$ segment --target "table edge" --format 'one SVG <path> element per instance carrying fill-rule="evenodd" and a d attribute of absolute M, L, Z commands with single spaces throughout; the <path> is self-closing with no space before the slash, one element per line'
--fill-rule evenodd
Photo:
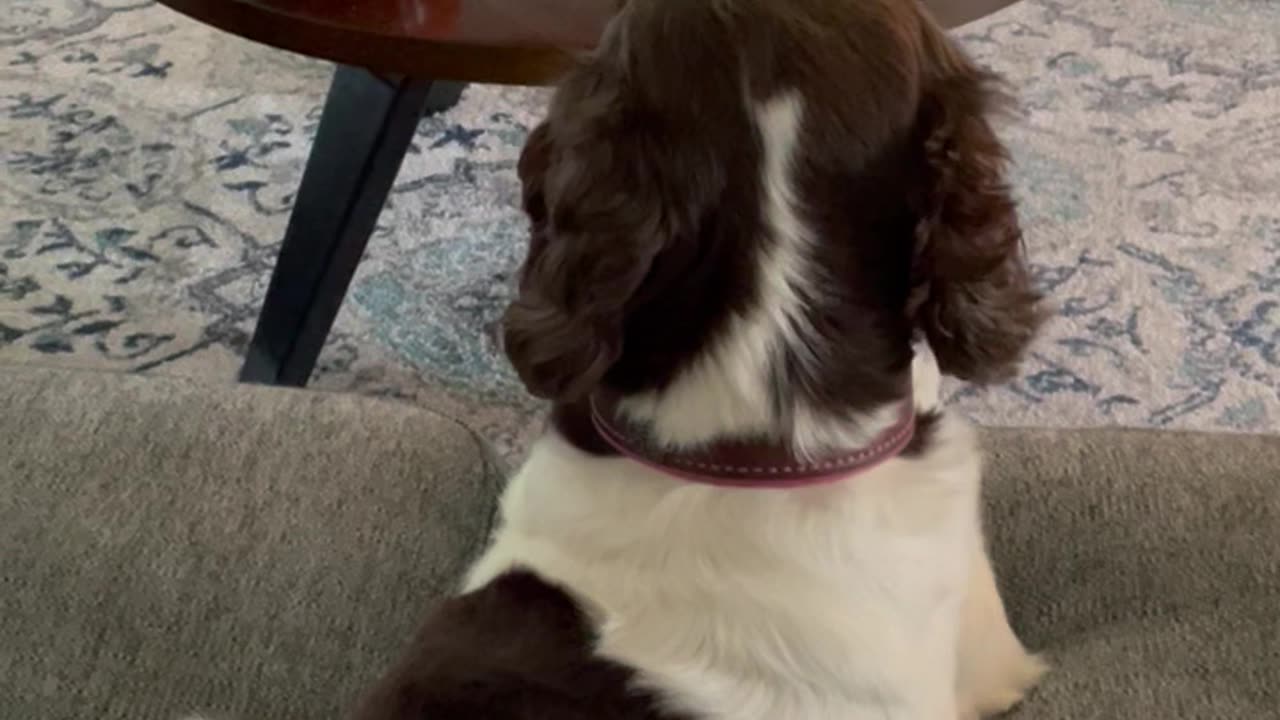
<path fill-rule="evenodd" d="M 512 85 L 545 85 L 553 83 L 573 61 L 567 51 L 546 47 L 500 46 L 441 41 L 410 37 L 385 35 L 353 28 L 345 28 L 233 0 L 213 3 L 208 0 L 157 0 L 158 4 L 187 17 L 235 36 L 283 50 L 381 73 L 422 79 Z"/>
<path fill-rule="evenodd" d="M 505 46 L 436 40 L 384 34 L 326 23 L 321 20 L 286 13 L 237 0 L 157 0 L 158 4 L 185 16 L 238 37 L 287 51 L 391 75 L 465 82 L 517 85 L 548 85 L 554 83 L 573 62 L 569 51 L 546 46 Z M 963 15 L 939 13 L 943 26 L 953 30 L 1017 4 L 1020 0 L 974 0 L 981 10 Z"/>

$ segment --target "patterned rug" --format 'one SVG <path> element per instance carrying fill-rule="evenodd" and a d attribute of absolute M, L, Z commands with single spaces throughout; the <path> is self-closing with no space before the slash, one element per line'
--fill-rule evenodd
<path fill-rule="evenodd" d="M 958 32 L 977 58 L 1009 77 L 1022 94 L 1024 112 L 1005 134 L 1015 151 L 1019 192 L 1038 276 L 1061 312 L 1016 383 L 984 392 L 953 386 L 954 403 L 985 424 L 1114 425 L 1280 432 L 1280 114 L 1280 4 L 1271 0 L 1029 0 Z M 315 128 L 329 67 L 229 37 L 139 0 L 6 0 L 0 4 L 0 362 L 87 367 L 232 378 L 247 341 Z M 494 330 L 525 240 L 513 164 L 527 130 L 538 117 L 547 95 L 537 90 L 472 87 L 456 110 L 424 122 L 321 363 L 316 387 L 393 396 L 444 407 L 508 450 L 522 446 L 537 411 L 494 350 Z"/>

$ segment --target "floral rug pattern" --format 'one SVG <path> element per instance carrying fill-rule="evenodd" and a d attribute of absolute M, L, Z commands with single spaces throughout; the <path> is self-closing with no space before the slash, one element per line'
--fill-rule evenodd
<path fill-rule="evenodd" d="M 980 60 L 1010 78 L 1022 98 L 1022 114 L 1004 130 L 1014 153 L 1028 241 L 1041 283 L 1051 292 L 1060 313 L 1016 383 L 993 390 L 952 387 L 953 403 L 985 424 L 1106 425 L 1280 432 L 1280 95 L 1280 5 L 1269 0 L 1027 0 L 957 33 Z M 315 128 L 330 70 L 326 64 L 253 45 L 139 0 L 8 0 L 0 6 L 0 361 L 232 378 L 249 337 Z M 320 388 L 393 396 L 446 408 L 508 451 L 521 446 L 535 425 L 539 404 L 526 397 L 494 348 L 494 330 L 523 250 L 525 227 L 516 205 L 515 157 L 547 98 L 543 90 L 470 87 L 458 108 L 424 121 L 312 384 Z"/>

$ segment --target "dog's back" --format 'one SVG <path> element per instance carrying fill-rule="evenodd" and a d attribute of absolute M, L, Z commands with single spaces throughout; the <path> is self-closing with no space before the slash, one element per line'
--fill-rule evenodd
<path fill-rule="evenodd" d="M 931 719 L 954 716 L 956 636 L 972 556 L 980 543 L 977 506 L 978 456 L 972 433 L 960 420 L 939 418 L 927 452 L 890 461 L 856 479 L 803 490 L 771 491 L 717 489 L 684 483 L 626 459 L 590 457 L 553 434 L 539 441 L 506 492 L 503 527 L 490 550 L 474 569 L 467 586 L 481 590 L 512 568 L 525 568 L 568 590 L 597 628 L 597 654 L 635 672 L 632 688 L 656 692 L 666 705 L 693 718 L 778 719 L 887 717 Z"/>

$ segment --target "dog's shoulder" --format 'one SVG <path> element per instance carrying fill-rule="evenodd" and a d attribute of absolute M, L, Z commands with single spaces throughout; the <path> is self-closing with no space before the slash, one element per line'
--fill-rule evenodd
<path fill-rule="evenodd" d="M 505 573 L 471 592 L 442 601 L 430 613 L 402 660 L 392 669 L 366 699 L 356 717 L 360 720 L 542 720 L 693 720 L 663 711 L 653 696 L 634 685 L 634 670 L 596 656 L 596 631 L 580 604 L 567 591 L 525 570 Z"/>

